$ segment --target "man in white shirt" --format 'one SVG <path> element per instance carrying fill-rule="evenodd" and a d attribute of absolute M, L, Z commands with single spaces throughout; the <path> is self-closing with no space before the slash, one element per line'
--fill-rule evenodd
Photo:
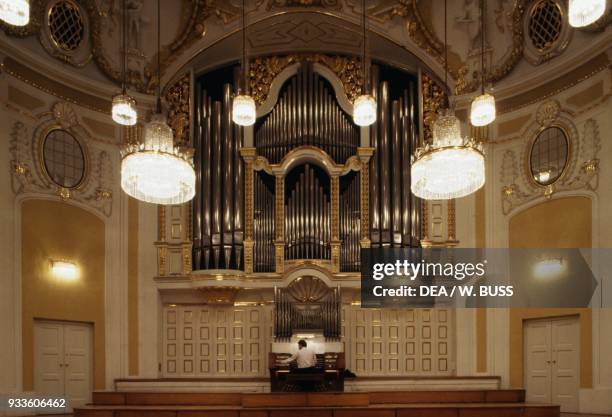
<path fill-rule="evenodd" d="M 282 363 L 289 363 L 296 360 L 297 364 L 298 372 L 308 373 L 309 372 L 316 371 L 316 367 L 317 361 L 315 352 L 307 348 L 307 344 L 305 340 L 298 340 L 298 351 L 296 352 L 290 357 L 282 361 Z"/>

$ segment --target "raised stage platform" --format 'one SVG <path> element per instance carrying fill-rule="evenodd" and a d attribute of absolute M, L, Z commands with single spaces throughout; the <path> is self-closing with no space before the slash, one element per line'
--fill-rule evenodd
<path fill-rule="evenodd" d="M 458 376 L 446 377 L 426 376 L 404 377 L 387 377 L 370 377 L 346 378 L 344 382 L 344 392 L 351 392 L 392 391 L 397 390 L 403 391 L 426 390 L 495 390 L 500 388 L 501 382 L 500 376 L 470 376 L 464 377 Z M 181 378 L 143 379 L 133 378 L 115 380 L 115 390 L 125 392 L 235 392 L 239 393 L 260 392 L 270 392 L 270 377 L 260 378 Z"/>
<path fill-rule="evenodd" d="M 449 390 L 428 391 L 411 391 L 348 392 L 340 393 L 213 393 L 159 392 L 93 392 L 93 405 L 73 410 L 76 417 L 351 417 L 560 417 L 559 406 L 540 404 L 526 404 L 524 390 Z"/>

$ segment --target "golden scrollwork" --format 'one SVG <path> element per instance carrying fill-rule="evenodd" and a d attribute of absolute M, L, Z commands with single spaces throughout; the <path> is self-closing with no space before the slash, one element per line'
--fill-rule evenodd
<path fill-rule="evenodd" d="M 345 92 L 348 98 L 352 101 L 361 93 L 363 82 L 363 77 L 361 73 L 361 65 L 360 61 L 357 57 L 339 56 L 332 56 L 321 54 L 293 54 L 284 56 L 257 57 L 251 60 L 249 67 L 249 85 L 251 93 L 257 103 L 260 104 L 265 101 L 269 93 L 272 82 L 279 73 L 289 66 L 297 62 L 309 62 L 322 64 L 329 68 L 341 81 Z"/>
<path fill-rule="evenodd" d="M 454 246 L 458 243 L 456 237 L 456 199 L 450 199 L 447 203 L 447 245 Z"/>
<path fill-rule="evenodd" d="M 284 8 L 298 7 L 302 8 L 311 7 L 316 7 L 326 9 L 330 9 L 339 10 L 342 8 L 341 1 L 337 0 L 267 0 L 266 9 L 269 10 L 286 9 Z"/>
<path fill-rule="evenodd" d="M 192 270 L 192 250 L 191 245 L 187 245 L 183 247 L 182 252 L 182 261 L 183 259 L 182 268 L 182 272 L 185 276 L 186 275 L 190 274 Z"/>
<path fill-rule="evenodd" d="M 190 146 L 190 113 L 191 103 L 190 99 L 191 95 L 191 78 L 188 72 L 175 81 L 172 85 L 167 88 L 165 92 L 165 97 L 168 108 L 168 122 L 174 133 L 175 140 L 175 144 L 181 146 Z"/>
<path fill-rule="evenodd" d="M 158 247 L 158 276 L 164 276 L 166 275 L 167 255 L 167 248 L 165 247 Z"/>
<path fill-rule="evenodd" d="M 206 286 L 199 289 L 204 297 L 207 304 L 215 304 L 220 305 L 233 304 L 240 289 L 239 287 Z"/>
<path fill-rule="evenodd" d="M 166 239 L 166 207 L 163 205 L 158 205 L 158 240 L 163 243 Z"/>
<path fill-rule="evenodd" d="M 431 143 L 433 136 L 432 128 L 439 110 L 445 106 L 448 100 L 444 88 L 434 81 L 432 77 L 424 73 L 423 72 L 422 79 L 423 111 L 423 123 L 424 129 L 423 136 L 425 143 Z"/>

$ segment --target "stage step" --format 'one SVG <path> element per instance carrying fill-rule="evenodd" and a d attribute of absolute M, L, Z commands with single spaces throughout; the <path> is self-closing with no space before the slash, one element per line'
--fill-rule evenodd
<path fill-rule="evenodd" d="M 74 409 L 75 417 L 346 417 L 560 417 L 559 406 L 542 404 L 526 404 L 524 390 L 457 390 L 453 391 L 411 391 L 312 393 L 195 393 L 169 392 L 160 393 L 114 392 L 98 391 L 93 393 L 93 405 Z"/>
<path fill-rule="evenodd" d="M 445 391 L 389 391 L 329 393 L 208 393 L 160 392 L 117 392 L 99 391 L 93 392 L 92 405 L 177 405 L 198 406 L 217 405 L 221 406 L 228 405 L 251 407 L 262 406 L 310 406 L 314 405 L 325 406 L 329 405 L 340 406 L 346 405 L 357 406 L 372 404 L 456 403 L 521 403 L 525 401 L 525 390 L 449 390 Z"/>
<path fill-rule="evenodd" d="M 535 404 L 515 403 L 421 403 L 419 404 L 385 404 L 371 405 L 367 407 L 284 407 L 246 408 L 234 406 L 92 406 L 74 409 L 74 417 L 560 417 L 559 406 Z"/>

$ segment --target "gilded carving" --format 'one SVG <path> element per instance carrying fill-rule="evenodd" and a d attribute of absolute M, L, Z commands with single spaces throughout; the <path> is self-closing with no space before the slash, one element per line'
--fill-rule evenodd
<path fill-rule="evenodd" d="M 431 143 L 433 139 L 433 124 L 437 116 L 439 110 L 447 104 L 448 100 L 444 88 L 437 83 L 428 74 L 422 73 L 423 115 L 423 125 L 424 129 L 423 136 L 425 143 Z"/>
<path fill-rule="evenodd" d="M 447 242 L 446 242 L 448 246 L 455 246 L 458 242 L 456 239 L 456 199 L 450 199 L 447 203 Z"/>
<path fill-rule="evenodd" d="M 174 133 L 175 144 L 179 146 L 190 146 L 191 137 L 190 130 L 191 89 L 190 74 L 186 73 L 173 84 L 166 89 L 165 94 L 166 102 L 168 106 L 168 122 Z"/>
<path fill-rule="evenodd" d="M 304 8 L 309 7 L 316 7 L 325 9 L 329 9 L 340 10 L 342 6 L 340 0 L 267 0 L 266 5 L 266 10 L 273 10 L 289 8 L 296 7 Z"/>
<path fill-rule="evenodd" d="M 166 276 L 167 254 L 167 248 L 165 247 L 158 247 L 158 276 L 162 277 Z"/>
<path fill-rule="evenodd" d="M 166 240 L 166 207 L 163 205 L 158 205 L 158 241 L 163 242 L 167 241 Z"/>
<path fill-rule="evenodd" d="M 348 98 L 352 101 L 360 94 L 363 82 L 363 77 L 361 73 L 361 64 L 359 59 L 355 57 L 336 56 L 332 56 L 321 54 L 292 54 L 294 55 L 281 56 L 259 57 L 252 59 L 249 66 L 249 84 L 251 93 L 258 104 L 263 103 L 267 98 L 272 82 L 277 75 L 286 68 L 294 63 L 303 61 L 317 63 L 324 65 L 330 69 L 341 81 L 345 92 Z"/>
<path fill-rule="evenodd" d="M 207 286 L 199 289 L 201 292 L 207 304 L 228 305 L 233 305 L 240 288 L 236 287 Z"/>

